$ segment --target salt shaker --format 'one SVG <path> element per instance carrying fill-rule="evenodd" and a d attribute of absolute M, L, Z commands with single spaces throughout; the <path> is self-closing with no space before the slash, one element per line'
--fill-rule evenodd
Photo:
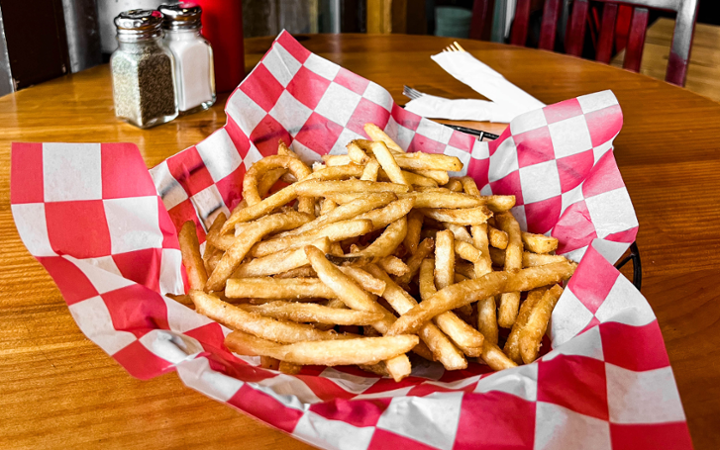
<path fill-rule="evenodd" d="M 163 15 L 164 41 L 174 56 L 175 66 L 176 91 L 178 102 L 178 107 L 180 114 L 188 114 L 207 109 L 212 106 L 216 99 L 212 48 L 201 34 L 201 19 L 202 9 L 194 3 L 186 2 L 160 6 L 159 10 Z"/>
<path fill-rule="evenodd" d="M 173 56 L 162 42 L 162 13 L 151 10 L 131 10 L 122 13 L 115 18 L 119 46 L 111 58 L 111 65 L 115 111 L 116 116 L 140 128 L 147 128 L 171 121 L 178 116 L 178 111 L 175 91 L 174 68 Z"/>

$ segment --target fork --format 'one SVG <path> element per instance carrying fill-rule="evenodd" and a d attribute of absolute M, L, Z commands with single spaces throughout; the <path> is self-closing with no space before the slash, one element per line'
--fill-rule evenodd
<path fill-rule="evenodd" d="M 425 94 L 410 87 L 404 84 L 403 89 L 403 95 L 404 95 L 412 100 L 418 99 L 425 95 Z"/>
<path fill-rule="evenodd" d="M 499 136 L 495 134 L 480 130 L 473 129 L 456 125 L 446 124 L 440 124 L 471 135 L 477 136 L 480 141 L 484 138 L 491 140 L 497 139 Z M 404 84 L 403 89 L 403 95 L 404 95 L 412 100 L 418 99 L 428 94 L 426 94 L 410 87 Z"/>
<path fill-rule="evenodd" d="M 466 52 L 466 50 L 456 41 L 453 42 L 453 43 L 441 51 L 445 52 Z"/>

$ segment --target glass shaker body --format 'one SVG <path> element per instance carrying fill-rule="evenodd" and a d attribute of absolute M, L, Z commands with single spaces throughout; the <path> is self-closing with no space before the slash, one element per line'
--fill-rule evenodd
<path fill-rule="evenodd" d="M 177 102 L 175 92 L 174 63 L 172 54 L 163 44 L 160 31 L 161 16 L 155 11 L 134 10 L 123 13 L 115 20 L 118 30 L 119 47 L 113 54 L 110 61 L 113 84 L 113 93 L 116 116 L 140 128 L 147 128 L 171 121 L 178 116 Z M 141 23 L 143 29 L 133 28 L 135 23 Z"/>
<path fill-rule="evenodd" d="M 164 42 L 172 53 L 175 61 L 176 94 L 178 102 L 178 109 L 180 114 L 188 114 L 207 109 L 214 104 L 216 99 L 212 48 L 200 33 L 200 28 L 193 29 L 165 29 Z"/>

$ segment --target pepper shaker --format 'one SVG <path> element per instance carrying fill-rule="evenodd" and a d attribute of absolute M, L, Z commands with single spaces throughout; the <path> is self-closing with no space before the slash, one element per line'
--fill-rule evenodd
<path fill-rule="evenodd" d="M 201 19 L 202 9 L 194 3 L 188 2 L 181 2 L 176 4 L 169 4 L 161 5 L 158 9 L 163 15 L 164 42 L 174 56 L 175 65 L 176 94 L 178 102 L 178 109 L 180 114 L 188 114 L 207 109 L 214 104 L 216 98 L 212 49 L 210 45 L 201 34 Z"/>
<path fill-rule="evenodd" d="M 140 128 L 147 128 L 171 121 L 178 116 L 174 75 L 174 63 L 172 53 L 162 44 L 162 13 L 151 10 L 131 10 L 122 13 L 115 18 L 119 46 L 110 59 L 113 84 L 113 93 L 116 116 Z"/>

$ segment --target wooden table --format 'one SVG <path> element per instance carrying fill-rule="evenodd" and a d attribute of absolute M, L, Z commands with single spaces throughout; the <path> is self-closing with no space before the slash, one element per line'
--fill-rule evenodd
<path fill-rule="evenodd" d="M 231 448 L 304 448 L 308 446 L 184 387 L 175 374 L 138 382 L 79 332 L 52 280 L 26 250 L 16 232 L 9 205 L 10 141 L 135 142 L 149 166 L 200 140 L 225 123 L 222 96 L 213 109 L 146 131 L 118 122 L 113 115 L 109 70 L 103 66 L 52 81 L 0 99 L 0 293 L 0 448 Z M 659 318 L 696 449 L 720 449 L 720 306 L 718 284 L 720 261 L 720 167 L 720 104 L 660 81 L 607 66 L 557 54 L 475 41 L 460 41 L 465 48 L 547 104 L 599 90 L 613 89 L 623 107 L 626 123 L 616 142 L 616 157 L 639 217 L 640 229 L 638 240 L 644 267 L 643 291 Z M 452 41 L 428 36 L 325 35 L 302 38 L 302 43 L 315 52 L 386 87 L 401 104 L 403 83 L 431 93 L 457 97 L 474 97 L 474 92 L 442 71 L 429 57 Z M 254 65 L 270 45 L 271 39 L 253 39 L 246 42 L 248 69 Z"/>
<path fill-rule="evenodd" d="M 686 88 L 691 91 L 707 97 L 716 101 L 720 101 L 720 26 L 697 23 L 696 25 L 686 83 Z M 648 28 L 644 48 L 640 73 L 658 79 L 665 80 L 669 54 L 675 25 L 674 19 L 660 18 Z M 621 51 L 611 62 L 613 66 L 622 67 L 625 52 Z"/>

